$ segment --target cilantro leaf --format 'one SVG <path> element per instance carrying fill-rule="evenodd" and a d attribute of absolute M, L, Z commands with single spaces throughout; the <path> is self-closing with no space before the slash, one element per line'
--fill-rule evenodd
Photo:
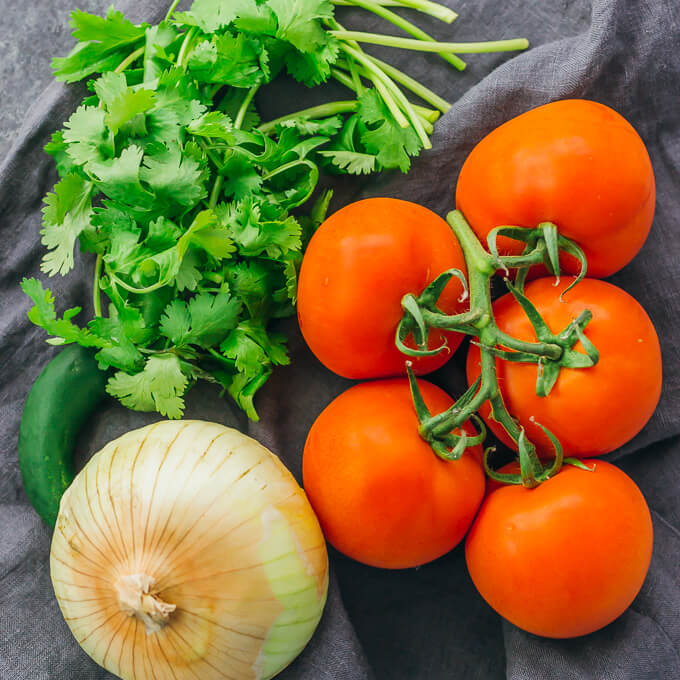
<path fill-rule="evenodd" d="M 233 21 L 234 27 L 240 30 L 257 34 L 274 35 L 277 28 L 277 20 L 275 15 L 271 8 L 265 3 L 258 4 L 255 0 L 237 0 L 236 17 Z"/>
<path fill-rule="evenodd" d="M 104 106 L 108 108 L 112 102 L 123 95 L 128 88 L 125 74 L 113 72 L 106 72 L 92 84 L 93 89 Z"/>
<path fill-rule="evenodd" d="M 268 363 L 266 352 L 255 340 L 251 339 L 245 331 L 239 327 L 232 331 L 220 345 L 220 350 L 224 356 L 235 360 L 236 369 L 250 379 L 261 372 L 263 366 Z"/>
<path fill-rule="evenodd" d="M 290 118 L 280 123 L 277 127 L 281 130 L 288 128 L 294 128 L 304 135 L 318 135 L 331 136 L 338 132 L 343 124 L 343 120 L 341 116 L 337 115 L 322 119 L 314 119 L 299 117 Z"/>
<path fill-rule="evenodd" d="M 44 147 L 45 152 L 49 154 L 54 158 L 59 176 L 63 178 L 67 174 L 75 169 L 77 165 L 70 157 L 68 153 L 68 143 L 64 140 L 63 129 L 53 133 L 49 142 Z"/>
<path fill-rule="evenodd" d="M 333 17 L 333 4 L 328 0 L 268 0 L 268 5 L 275 12 L 278 22 L 276 37 L 289 42 L 302 52 L 316 52 L 318 48 L 324 44 L 328 38 L 319 19 L 329 19 Z"/>
<path fill-rule="evenodd" d="M 141 116 L 152 108 L 154 104 L 154 96 L 152 91 L 144 89 L 140 89 L 135 91 L 128 89 L 123 95 L 112 102 L 108 110 L 106 118 L 106 123 L 115 135 L 126 124 L 133 121 L 137 116 Z M 137 126 L 131 128 L 134 134 L 138 135 L 147 133 L 144 123 L 144 119 L 142 118 Z"/>
<path fill-rule="evenodd" d="M 253 163 L 243 154 L 239 153 L 234 153 L 223 166 L 222 170 L 227 180 L 223 183 L 223 191 L 228 196 L 232 196 L 237 200 L 258 193 L 262 185 L 263 180 Z"/>
<path fill-rule="evenodd" d="M 234 400 L 250 419 L 257 422 L 259 417 L 254 406 L 254 398 L 256 393 L 264 384 L 271 373 L 271 367 L 262 367 L 259 373 L 255 377 L 251 378 L 244 373 L 228 374 L 221 372 L 215 372 L 215 375 L 220 382 L 227 390 Z"/>
<path fill-rule="evenodd" d="M 211 73 L 217 61 L 217 48 L 215 44 L 208 40 L 203 40 L 194 47 L 189 54 L 187 62 L 187 67 L 196 80 L 203 82 L 210 82 Z"/>
<path fill-rule="evenodd" d="M 336 150 L 322 150 L 317 153 L 322 156 L 329 159 L 334 166 L 345 171 L 350 174 L 370 174 L 376 170 L 376 155 L 350 151 Z"/>
<path fill-rule="evenodd" d="M 201 169 L 196 161 L 183 155 L 180 148 L 176 143 L 162 148 L 144 158 L 144 164 L 140 172 L 140 178 L 148 184 L 154 191 L 157 197 L 161 197 L 170 202 L 177 203 L 184 207 L 192 207 L 206 196 L 207 192 L 201 181 Z"/>
<path fill-rule="evenodd" d="M 205 105 L 201 103 L 198 90 L 192 81 L 185 76 L 182 69 L 172 68 L 162 74 L 159 79 L 154 95 L 155 106 L 146 115 L 146 126 L 150 140 L 168 145 L 176 144 L 181 135 L 181 128 L 187 125 L 193 120 L 200 117 L 206 110 Z"/>
<path fill-rule="evenodd" d="M 54 58 L 51 65 L 57 81 L 72 83 L 79 81 L 94 73 L 108 71 L 117 67 L 126 56 L 125 50 L 119 50 L 111 51 L 94 42 L 77 44 L 66 58 Z"/>
<path fill-rule="evenodd" d="M 262 220 L 258 206 L 253 202 L 252 198 L 247 198 L 239 202 L 228 205 L 222 203 L 217 210 L 218 218 L 238 246 L 240 256 L 253 257 L 266 253 L 268 257 L 275 259 L 280 258 L 293 250 L 299 250 L 301 246 L 301 226 L 293 216 L 289 216 L 283 220 L 272 221 Z"/>
<path fill-rule="evenodd" d="M 119 399 L 123 405 L 134 410 L 143 411 L 152 411 L 157 410 L 160 414 L 173 419 L 182 417 L 184 409 L 184 401 L 183 396 L 188 386 L 188 381 L 181 369 L 179 358 L 175 355 L 169 353 L 152 356 L 148 359 L 142 371 L 133 375 L 120 371 L 109 379 L 106 389 L 109 394 Z"/>
<path fill-rule="evenodd" d="M 242 261 L 234 264 L 228 263 L 225 268 L 232 293 L 243 301 L 248 311 L 249 315 L 253 318 L 268 319 L 272 308 L 272 295 L 275 288 L 273 273 L 270 267 L 261 260 L 252 259 Z"/>
<path fill-rule="evenodd" d="M 224 140 L 228 142 L 232 140 L 233 123 L 229 117 L 223 113 L 218 111 L 212 111 L 194 120 L 187 126 L 187 130 L 194 135 L 204 137 L 210 137 Z"/>
<path fill-rule="evenodd" d="M 152 204 L 154 196 L 141 185 L 140 180 L 141 173 L 140 169 L 143 153 L 142 149 L 136 145 L 132 145 L 122 151 L 120 157 L 98 163 L 92 162 L 87 166 L 98 187 L 109 197 L 128 205 L 135 205 L 141 207 L 147 207 Z"/>
<path fill-rule="evenodd" d="M 236 18 L 239 6 L 249 2 L 242 0 L 194 0 L 190 10 L 186 12 L 175 13 L 175 19 L 187 24 L 197 26 L 205 33 L 213 33 L 222 28 L 229 25 Z"/>
<path fill-rule="evenodd" d="M 190 343 L 191 333 L 191 316 L 187 304 L 178 298 L 170 302 L 165 309 L 161 317 L 159 326 L 161 334 L 166 337 L 176 346 L 180 347 Z"/>
<path fill-rule="evenodd" d="M 398 168 L 403 172 L 407 172 L 410 167 L 410 156 L 416 156 L 423 145 L 412 127 L 403 128 L 397 123 L 387 107 L 376 91 L 371 89 L 362 94 L 359 98 L 359 114 L 364 126 L 360 136 L 367 152 L 374 154 L 379 165 L 387 169 Z"/>
<path fill-rule="evenodd" d="M 58 81 L 75 82 L 84 78 L 93 73 L 113 70 L 129 53 L 133 44 L 143 39 L 147 25 L 136 26 L 126 19 L 123 14 L 111 7 L 104 18 L 75 9 L 71 14 L 71 24 L 74 28 L 73 35 L 79 42 L 66 58 L 53 58 L 52 66 L 55 77 Z"/>
<path fill-rule="evenodd" d="M 166 308 L 160 322 L 161 333 L 170 340 L 174 345 L 179 347 L 189 344 L 193 344 L 206 348 L 218 344 L 236 325 L 242 310 L 242 303 L 226 294 L 212 294 L 205 291 L 195 296 L 187 303 L 180 300 L 173 300 Z"/>
<path fill-rule="evenodd" d="M 197 217 L 189 232 L 189 238 L 191 243 L 205 251 L 213 257 L 219 259 L 229 258 L 236 250 L 236 246 L 232 240 L 230 231 L 221 224 L 219 224 L 216 215 L 211 211 L 202 211 Z M 205 216 L 199 224 L 198 221 L 202 215 Z"/>
<path fill-rule="evenodd" d="M 290 358 L 287 351 L 285 335 L 278 333 L 269 331 L 261 324 L 250 319 L 240 323 L 237 330 L 259 344 L 263 349 L 269 361 L 276 365 L 286 365 L 290 364 Z"/>
<path fill-rule="evenodd" d="M 202 42 L 191 52 L 188 62 L 188 67 L 194 77 L 201 82 L 213 82 L 243 88 L 249 88 L 255 85 L 263 79 L 261 64 L 262 59 L 266 59 L 266 52 L 260 42 L 243 33 L 234 36 L 229 33 L 221 35 L 216 35 L 211 43 Z"/>
<path fill-rule="evenodd" d="M 287 55 L 286 66 L 288 73 L 296 80 L 310 87 L 318 85 L 327 81 L 331 74 L 331 66 L 337 61 L 339 54 L 339 41 L 330 35 L 322 46 L 312 52 L 293 50 Z"/>
<path fill-rule="evenodd" d="M 198 267 L 202 265 L 201 259 L 195 250 L 189 248 L 182 259 L 180 266 L 175 276 L 175 284 L 179 292 L 187 290 L 194 291 L 203 277 L 201 270 Z"/>
<path fill-rule="evenodd" d="M 47 340 L 52 344 L 64 344 L 76 342 L 86 347 L 106 347 L 109 343 L 93 334 L 86 329 L 77 326 L 70 320 L 82 310 L 79 306 L 66 310 L 61 319 L 57 318 L 54 306 L 54 295 L 50 290 L 44 289 L 40 281 L 34 278 L 24 278 L 20 284 L 23 292 L 31 298 L 35 305 L 28 311 L 28 317 L 31 322 L 43 328 L 49 334 L 56 337 L 53 341 Z"/>
<path fill-rule="evenodd" d="M 181 230 L 174 222 L 163 216 L 149 224 L 147 235 L 144 241 L 144 246 L 153 251 L 160 251 L 175 246 L 181 236 Z"/>
<path fill-rule="evenodd" d="M 143 82 L 148 83 L 159 77 L 169 62 L 165 51 L 177 38 L 180 34 L 173 25 L 163 20 L 160 24 L 147 28 L 145 34 L 145 46 Z"/>
<path fill-rule="evenodd" d="M 64 125 L 63 140 L 68 144 L 67 153 L 76 165 L 84 165 L 91 161 L 102 161 L 113 155 L 113 144 L 111 136 L 105 124 L 105 112 L 99 108 L 87 106 L 80 106 Z"/>
<path fill-rule="evenodd" d="M 289 299 L 294 305 L 297 300 L 298 273 L 302 258 L 295 256 L 299 253 L 292 253 L 284 262 L 284 274 L 286 282 L 286 291 Z"/>
<path fill-rule="evenodd" d="M 121 74 L 108 72 L 94 82 L 94 88 L 100 100 L 106 108 L 107 112 L 104 121 L 115 136 L 122 126 L 132 120 L 138 115 L 149 111 L 154 105 L 154 95 L 152 91 L 145 89 L 138 89 L 134 90 L 128 87 L 125 76 Z M 142 124 L 141 131 L 145 133 L 146 131 Z"/>
<path fill-rule="evenodd" d="M 399 128 L 376 91 L 362 93 L 355 111 L 316 119 L 297 116 L 261 130 L 251 90 L 285 71 L 309 87 L 327 81 L 339 57 L 341 42 L 326 29 L 335 9 L 331 0 L 195 0 L 190 10 L 156 25 L 134 25 L 113 8 L 102 18 L 77 10 L 71 15 L 77 45 L 66 58 L 54 62 L 58 79 L 71 82 L 101 72 L 87 83 L 88 95 L 47 146 L 63 179 L 45 199 L 42 240 L 49 249 L 41 268 L 52 275 L 73 268 L 75 243 L 102 256 L 96 282 L 106 310 L 81 329 L 71 321 L 77 307 L 57 318 L 51 294 L 36 283 L 28 283 L 26 292 L 35 299 L 30 319 L 57 336 L 53 343 L 75 342 L 96 347 L 100 367 L 118 369 L 108 384 L 108 391 L 134 410 L 156 410 L 173 418 L 183 414 L 185 389 L 197 379 L 219 382 L 251 418 L 257 419 L 253 398 L 274 367 L 289 362 L 284 336 L 271 330 L 270 321 L 293 314 L 303 246 L 326 214 L 330 193 L 322 193 L 310 215 L 291 216 L 290 211 L 310 199 L 319 180 L 319 163 L 333 172 L 363 174 L 384 168 L 406 168 L 421 146 L 412 129 Z"/>
<path fill-rule="evenodd" d="M 219 343 L 231 329 L 235 327 L 242 310 L 242 306 L 240 302 L 226 294 L 215 295 L 205 292 L 196 296 L 190 300 L 188 307 L 191 318 L 191 342 L 203 347 L 209 347 Z"/>
<path fill-rule="evenodd" d="M 79 175 L 70 173 L 54 186 L 54 193 L 48 193 L 44 200 L 42 227 L 41 232 L 42 242 L 50 251 L 43 258 L 41 270 L 51 276 L 58 273 L 64 275 L 73 268 L 75 243 L 81 232 L 89 226 L 89 219 L 92 212 L 92 184 Z"/>
<path fill-rule="evenodd" d="M 114 367 L 126 371 L 133 372 L 141 369 L 144 363 L 144 358 L 126 332 L 126 328 L 115 312 L 110 318 L 98 317 L 89 321 L 88 328 L 101 338 L 105 338 L 111 341 L 111 345 L 100 350 L 96 355 L 96 359 L 102 364 L 108 367 Z M 141 315 L 138 316 L 141 322 Z"/>
<path fill-rule="evenodd" d="M 97 41 L 107 48 L 115 48 L 135 42 L 144 36 L 147 24 L 137 26 L 133 24 L 120 12 L 116 10 L 111 5 L 104 18 L 77 9 L 72 11 L 70 23 L 74 29 L 72 36 L 80 41 Z"/>

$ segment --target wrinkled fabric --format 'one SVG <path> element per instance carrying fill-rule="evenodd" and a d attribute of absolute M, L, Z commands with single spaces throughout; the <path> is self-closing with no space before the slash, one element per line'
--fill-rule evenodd
<path fill-rule="evenodd" d="M 383 571 L 357 564 L 330 550 L 332 570 L 329 600 L 320 627 L 304 652 L 280 677 L 286 680 L 470 680 L 506 677 L 510 680 L 639 680 L 680 677 L 680 501 L 680 325 L 680 242 L 675 237 L 680 209 L 680 59 L 676 47 L 680 38 L 680 4 L 675 0 L 504 0 L 462 0 L 451 4 L 461 16 L 451 27 L 417 14 L 418 23 L 439 38 L 464 41 L 527 36 L 533 48 L 523 54 L 468 55 L 466 72 L 457 73 L 435 55 L 405 53 L 387 49 L 373 49 L 456 104 L 436 125 L 432 150 L 420 156 L 407 176 L 385 172 L 380 178 L 337 178 L 332 210 L 361 195 L 387 195 L 417 201 L 443 215 L 452 208 L 456 179 L 464 158 L 481 137 L 506 120 L 530 108 L 559 98 L 584 97 L 610 105 L 631 121 L 649 147 L 657 183 L 657 211 L 651 234 L 638 258 L 610 280 L 636 297 L 650 314 L 661 339 L 664 364 L 664 388 L 658 410 L 640 435 L 611 456 L 640 486 L 652 510 L 655 534 L 653 560 L 641 592 L 625 615 L 599 632 L 574 640 L 545 640 L 503 623 L 478 596 L 467 574 L 461 546 L 435 562 L 415 570 Z M 21 276 L 38 276 L 43 250 L 39 241 L 41 197 L 55 182 L 56 172 L 41 147 L 77 106 L 83 87 L 52 84 L 39 95 L 25 84 L 27 74 L 46 83 L 46 55 L 55 56 L 68 49 L 64 19 L 72 0 L 19 3 L 0 0 L 8 56 L 2 66 L 5 100 L 0 117 L 5 155 L 0 170 L 0 575 L 0 680 L 93 680 L 113 677 L 90 660 L 78 647 L 60 613 L 49 581 L 49 532 L 26 501 L 15 453 L 20 413 L 31 383 L 56 351 L 26 318 L 29 302 L 17 287 Z M 283 324 L 290 337 L 292 365 L 277 370 L 257 398 L 261 421 L 255 425 L 210 385 L 199 385 L 188 395 L 186 417 L 217 421 L 246 431 L 278 454 L 300 481 L 302 449 L 307 431 L 323 406 L 352 383 L 328 372 L 306 349 L 293 319 Z M 158 419 L 158 415 L 134 413 L 108 400 L 81 435 L 77 456 L 81 464 L 111 438 Z M 267 119 L 299 108 L 300 95 L 310 104 L 347 95 L 339 85 L 308 93 L 286 80 L 262 90 L 257 103 Z M 92 258 L 77 253 L 75 272 L 49 281 L 60 309 L 80 304 L 89 315 Z M 116 5 L 135 21 L 157 22 L 167 10 L 165 1 L 129 0 Z M 464 389 L 463 356 L 458 356 L 432 378 L 455 396 Z M 342 10 L 342 23 L 364 30 L 398 31 L 363 12 Z M 87 0 L 82 9 L 104 11 L 110 0 Z"/>

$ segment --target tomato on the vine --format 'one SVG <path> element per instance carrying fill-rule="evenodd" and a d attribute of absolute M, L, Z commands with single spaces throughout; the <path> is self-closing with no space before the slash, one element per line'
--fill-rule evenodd
<path fill-rule="evenodd" d="M 595 277 L 604 277 L 616 272 L 629 262 L 641 248 L 651 227 L 655 204 L 655 183 L 650 158 L 643 142 L 632 126 L 620 115 L 609 107 L 592 101 L 573 99 L 554 102 L 531 110 L 510 120 L 490 133 L 475 146 L 462 167 L 456 188 L 456 203 L 484 244 L 488 234 L 496 226 L 509 225 L 532 228 L 543 222 L 555 222 L 561 234 L 577 242 L 588 258 L 588 275 Z M 519 254 L 524 244 L 500 236 L 498 243 L 501 254 Z M 578 273 L 579 263 L 568 256 L 562 264 L 567 272 Z"/>
<path fill-rule="evenodd" d="M 598 630 L 620 616 L 634 599 L 643 584 L 651 559 L 653 535 L 651 516 L 643 495 L 630 477 L 616 467 L 603 461 L 585 460 L 591 472 L 567 464 L 553 477 L 532 490 L 510 484 L 493 490 L 484 501 L 466 539 L 466 558 L 470 576 L 483 598 L 503 617 L 528 632 L 552 638 L 576 637 Z"/>
<path fill-rule="evenodd" d="M 343 554 L 368 565 L 386 568 L 402 568 L 418 566 L 445 554 L 461 541 L 472 521 L 482 499 L 485 485 L 480 446 L 469 447 L 457 461 L 443 461 L 418 434 L 418 424 L 407 379 L 396 378 L 357 384 L 338 396 L 319 416 L 309 432 L 303 455 L 303 479 L 304 487 L 328 541 Z M 454 401 L 443 391 L 427 381 L 418 381 L 425 402 L 433 413 L 450 408 Z"/>
<path fill-rule="evenodd" d="M 586 308 L 594 315 L 584 332 L 599 352 L 599 362 L 591 368 L 562 368 L 552 391 L 543 398 L 536 394 L 537 363 L 516 363 L 497 358 L 496 362 L 500 391 L 509 412 L 515 417 L 542 454 L 552 455 L 554 449 L 539 424 L 549 429 L 561 442 L 565 455 L 578 457 L 602 455 L 622 446 L 640 431 L 652 415 L 660 397 L 662 378 L 661 354 L 657 334 L 646 312 L 632 296 L 614 285 L 595 279 L 584 279 L 560 299 L 560 295 L 574 279 L 566 278 L 556 287 L 552 278 L 542 278 L 527 284 L 525 293 L 553 332 L 560 332 Z M 536 336 L 525 312 L 510 293 L 493 302 L 494 317 L 500 330 L 524 341 L 536 341 Z M 497 436 L 510 447 L 517 448 L 502 427 L 490 417 L 490 407 L 486 402 L 479 412 Z M 470 385 L 480 375 L 480 353 L 478 347 L 471 345 L 467 359 L 467 374 Z M 580 341 L 573 349 L 583 352 Z"/>
<path fill-rule="evenodd" d="M 326 367 L 344 377 L 358 379 L 404 375 L 406 357 L 395 347 L 395 333 L 402 315 L 401 298 L 408 293 L 418 294 L 440 274 L 453 267 L 466 272 L 463 255 L 457 240 L 448 224 L 433 212 L 417 204 L 390 198 L 373 198 L 352 203 L 333 214 L 320 226 L 309 243 L 300 271 L 298 290 L 298 317 L 302 333 L 311 350 Z M 463 335 L 436 330 L 430 332 L 428 347 L 435 348 L 447 342 L 447 349 L 436 355 L 413 359 L 415 373 L 422 374 L 435 370 L 445 363 L 461 342 Z M 439 300 L 440 309 L 449 314 L 463 311 L 465 307 L 459 299 L 463 291 L 461 282 L 454 278 L 446 287 Z"/>

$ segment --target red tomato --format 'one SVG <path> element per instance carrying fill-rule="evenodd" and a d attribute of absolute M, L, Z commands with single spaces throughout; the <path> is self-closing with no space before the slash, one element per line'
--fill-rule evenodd
<path fill-rule="evenodd" d="M 468 449 L 458 461 L 441 460 L 418 435 L 418 423 L 407 380 L 398 378 L 358 384 L 337 397 L 319 416 L 309 432 L 303 455 L 303 473 L 304 487 L 328 541 L 345 555 L 369 565 L 386 568 L 404 568 L 417 566 L 443 555 L 460 542 L 473 519 L 484 493 L 484 474 L 480 464 L 481 446 Z M 443 411 L 453 405 L 453 400 L 439 388 L 425 381 L 418 381 L 426 403 L 433 412 Z"/>
<path fill-rule="evenodd" d="M 457 240 L 448 224 L 434 213 L 417 204 L 390 198 L 374 198 L 353 203 L 336 212 L 323 223 L 311 239 L 301 267 L 298 290 L 298 317 L 302 333 L 312 351 L 327 368 L 346 378 L 361 379 L 405 374 L 405 357 L 395 346 L 395 332 L 402 316 L 401 299 L 407 293 L 418 294 L 443 271 L 454 267 L 466 272 L 463 255 Z M 460 334 L 435 330 L 429 334 L 429 347 L 434 348 L 447 341 L 448 349 L 434 356 L 414 360 L 414 370 L 419 374 L 430 372 L 444 364 L 463 339 Z M 440 308 L 451 315 L 465 308 L 458 300 L 462 293 L 462 284 L 455 278 L 447 286 L 439 301 Z"/>
<path fill-rule="evenodd" d="M 583 249 L 588 259 L 588 276 L 606 277 L 625 266 L 640 249 L 651 227 L 655 203 L 655 184 L 650 158 L 643 142 L 631 125 L 611 108 L 595 102 L 583 100 L 564 100 L 541 106 L 510 120 L 487 135 L 472 151 L 463 165 L 457 184 L 456 203 L 484 244 L 490 230 L 501 225 L 533 227 L 544 221 L 555 222 L 561 234 L 576 241 Z M 518 254 L 524 245 L 503 237 L 498 241 L 502 254 Z M 566 271 L 577 274 L 579 265 L 570 257 L 564 263 Z"/>
<path fill-rule="evenodd" d="M 471 578 L 482 596 L 500 615 L 524 630 L 544 637 L 563 638 L 579 636 L 598 630 L 621 615 L 639 592 L 649 567 L 652 551 L 653 532 L 650 513 L 642 493 L 627 475 L 610 463 L 589 460 L 585 464 L 596 467 L 592 473 L 567 465 L 554 477 L 532 490 L 517 486 L 504 486 L 491 492 L 483 504 L 466 540 L 466 559 Z"/>
<path fill-rule="evenodd" d="M 555 385 L 547 397 L 539 397 L 536 393 L 537 365 L 497 360 L 499 386 L 508 411 L 517 419 L 542 454 L 553 455 L 553 447 L 541 429 L 530 418 L 548 428 L 562 443 L 565 455 L 578 457 L 602 455 L 623 445 L 639 432 L 649 420 L 659 400 L 662 380 L 662 368 L 659 341 L 650 319 L 637 301 L 617 286 L 594 279 L 584 279 L 560 300 L 559 295 L 574 279 L 564 279 L 557 288 L 552 277 L 532 281 L 524 291 L 554 333 L 561 331 L 587 307 L 594 315 L 584 332 L 600 353 L 599 363 L 590 368 L 562 369 Z M 525 341 L 536 341 L 536 336 L 525 313 L 511 295 L 507 294 L 493 303 L 493 310 L 498 327 L 510 335 Z M 490 417 L 490 408 L 487 401 L 479 412 L 495 434 L 507 445 L 516 448 L 503 428 Z M 471 344 L 467 359 L 467 375 L 470 385 L 480 373 L 480 350 Z M 573 347 L 578 351 L 584 351 L 580 342 Z"/>

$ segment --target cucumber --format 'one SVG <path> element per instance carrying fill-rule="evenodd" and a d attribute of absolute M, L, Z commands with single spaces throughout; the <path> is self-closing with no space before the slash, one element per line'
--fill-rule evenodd
<path fill-rule="evenodd" d="M 36 380 L 28 395 L 21 418 L 18 443 L 18 458 L 25 491 L 32 505 L 43 520 L 51 527 L 55 526 L 61 497 L 75 477 L 74 452 L 78 435 L 83 425 L 106 395 L 107 373 L 99 369 L 92 350 L 76 345 L 69 345 L 47 364 Z"/>

